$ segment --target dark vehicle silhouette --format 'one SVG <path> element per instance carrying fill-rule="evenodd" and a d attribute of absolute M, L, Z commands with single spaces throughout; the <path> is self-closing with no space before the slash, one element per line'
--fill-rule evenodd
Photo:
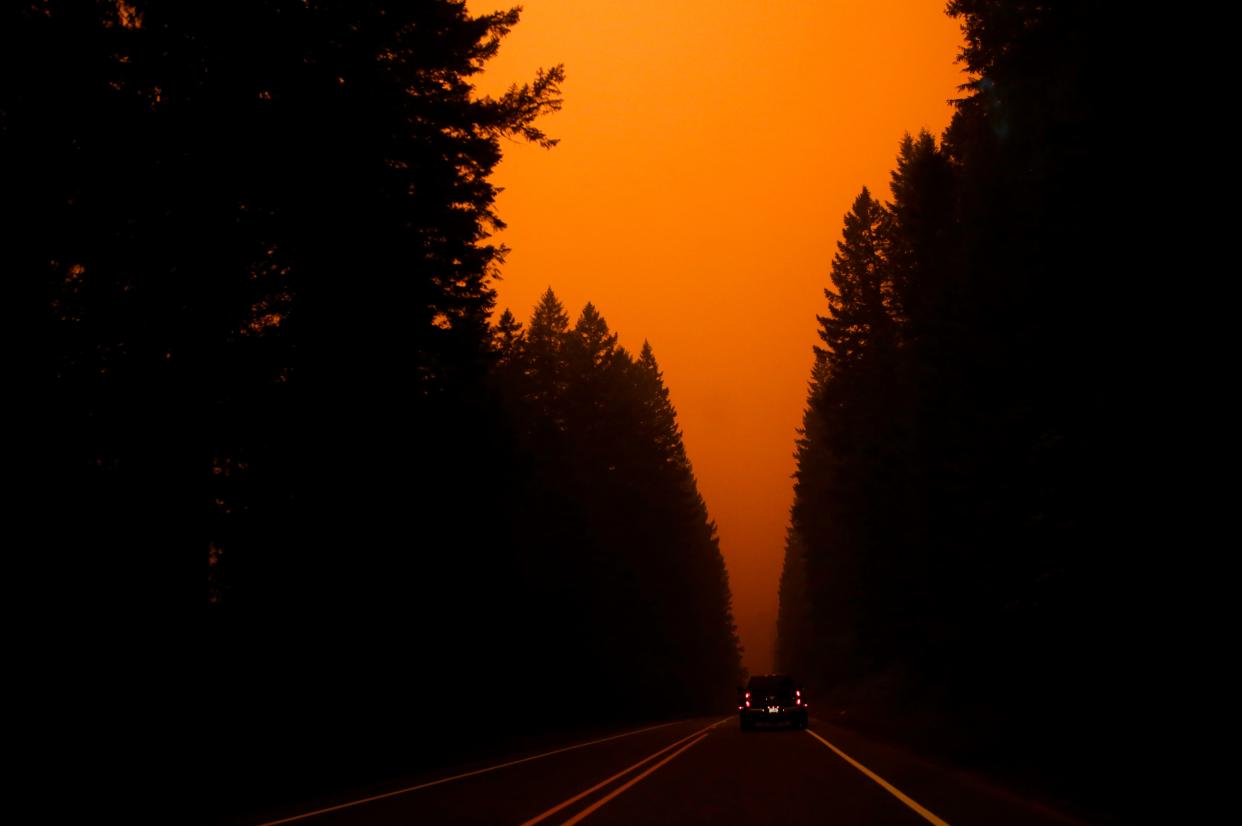
<path fill-rule="evenodd" d="M 741 730 L 748 731 L 761 724 L 788 724 L 794 728 L 805 729 L 808 724 L 807 703 L 793 678 L 787 675 L 762 675 L 751 677 L 739 700 L 738 710 Z"/>

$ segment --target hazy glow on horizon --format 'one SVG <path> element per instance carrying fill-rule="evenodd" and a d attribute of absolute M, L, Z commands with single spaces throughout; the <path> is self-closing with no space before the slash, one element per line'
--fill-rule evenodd
<path fill-rule="evenodd" d="M 777 5 L 721 0 L 631 0 L 618 4 L 563 0 L 531 0 L 478 87 L 492 93 L 533 78 L 536 68 L 565 64 L 564 109 L 539 124 L 562 144 L 551 150 L 511 143 L 494 179 L 504 189 L 496 207 L 508 227 L 498 238 L 511 248 L 499 286 L 499 309 L 507 307 L 525 324 L 541 291 L 552 285 L 573 319 L 588 300 L 595 304 L 632 353 L 648 338 L 664 371 L 702 494 L 719 529 L 747 666 L 753 673 L 772 670 L 778 583 L 792 491 L 794 438 L 801 419 L 819 314 L 842 217 L 863 184 L 884 198 L 901 135 L 925 128 L 939 136 L 964 76 L 955 61 L 962 34 L 939 0 L 800 0 Z M 473 14 L 509 7 L 512 3 L 470 0 Z"/>

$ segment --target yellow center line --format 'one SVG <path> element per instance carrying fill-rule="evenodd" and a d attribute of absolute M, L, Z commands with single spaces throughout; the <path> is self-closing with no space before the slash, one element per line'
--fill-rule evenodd
<path fill-rule="evenodd" d="M 379 800 L 478 775 L 562 753 L 674 725 L 680 721 L 673 721 L 630 731 L 561 748 L 531 756 L 483 768 L 356 800 L 258 824 L 258 826 L 274 826 L 297 821 Z"/>
<path fill-rule="evenodd" d="M 893 785 L 848 755 L 836 746 L 818 734 L 808 729 L 807 733 L 827 746 L 841 757 L 889 792 L 929 822 L 935 826 L 950 826 L 947 822 L 934 814 L 902 792 Z"/>
<path fill-rule="evenodd" d="M 583 810 L 573 817 L 563 822 L 562 826 L 571 826 L 575 824 L 658 769 L 707 737 L 707 733 L 703 733 L 696 739 L 688 743 L 676 751 Z"/>
<path fill-rule="evenodd" d="M 528 820 L 523 822 L 520 826 L 531 826 L 544 820 L 585 797 L 595 792 L 657 757 L 697 736 L 706 736 L 706 732 L 730 718 L 723 718 L 662 748 L 589 788 L 569 798 Z M 677 755 L 674 754 L 633 781 L 585 811 L 588 813 L 647 774 Z M 570 820 L 565 823 L 577 822 Z M 586 814 L 584 812 L 578 819 Z"/>

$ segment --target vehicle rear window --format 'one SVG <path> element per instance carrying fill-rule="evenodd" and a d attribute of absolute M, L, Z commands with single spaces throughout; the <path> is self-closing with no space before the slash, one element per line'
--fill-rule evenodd
<path fill-rule="evenodd" d="M 749 682 L 748 690 L 752 692 L 789 692 L 793 690 L 793 680 L 788 677 L 752 677 Z"/>

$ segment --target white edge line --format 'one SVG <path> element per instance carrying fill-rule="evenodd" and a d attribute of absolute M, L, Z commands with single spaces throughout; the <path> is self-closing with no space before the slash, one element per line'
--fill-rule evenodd
<path fill-rule="evenodd" d="M 275 820 L 262 822 L 256 826 L 275 826 L 300 820 L 403 794 L 473 776 L 524 763 L 561 753 L 674 725 L 682 721 L 672 721 L 585 742 L 479 769 L 372 796 L 351 801 Z"/>
<path fill-rule="evenodd" d="M 909 807 L 935 826 L 949 826 L 949 824 L 902 792 L 893 785 L 848 755 L 836 746 L 815 732 L 807 729 L 807 733 L 826 745 L 841 757 L 885 789 Z"/>

